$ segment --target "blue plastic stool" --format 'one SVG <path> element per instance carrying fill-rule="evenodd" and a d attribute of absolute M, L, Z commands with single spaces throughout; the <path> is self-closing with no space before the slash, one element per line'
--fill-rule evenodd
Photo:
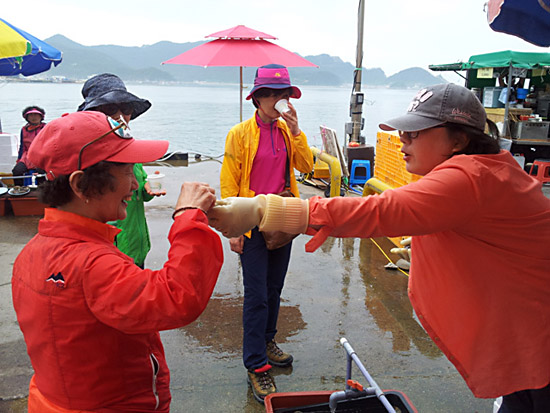
<path fill-rule="evenodd" d="M 370 179 L 371 175 L 370 160 L 360 160 L 356 159 L 352 161 L 349 182 L 350 185 L 361 185 L 365 184 L 368 179 Z"/>

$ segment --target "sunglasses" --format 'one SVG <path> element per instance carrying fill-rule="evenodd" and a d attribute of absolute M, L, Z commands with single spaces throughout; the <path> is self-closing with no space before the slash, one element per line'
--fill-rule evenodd
<path fill-rule="evenodd" d="M 131 103 L 120 103 L 116 104 L 114 103 L 112 104 L 106 104 L 100 106 L 94 109 L 110 116 L 116 115 L 115 114 L 120 111 L 123 115 L 132 115 L 135 106 Z"/>
<path fill-rule="evenodd" d="M 111 127 L 111 129 L 97 138 L 94 139 L 86 144 L 80 149 L 78 159 L 78 165 L 77 170 L 81 170 L 81 164 L 82 154 L 85 149 L 94 143 L 109 135 L 113 133 L 118 137 L 122 139 L 132 139 L 132 137 L 127 131 L 129 127 L 125 120 L 121 116 L 118 121 L 115 120 L 109 117 L 107 119 Z"/>

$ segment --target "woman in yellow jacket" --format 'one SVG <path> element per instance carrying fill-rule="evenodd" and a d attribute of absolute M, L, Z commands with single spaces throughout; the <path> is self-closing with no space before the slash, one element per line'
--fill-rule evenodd
<path fill-rule="evenodd" d="M 299 98 L 302 92 L 291 84 L 288 71 L 284 66 L 272 64 L 257 69 L 253 88 L 246 99 L 252 101 L 257 110 L 252 118 L 236 125 L 229 131 L 226 141 L 224 159 L 221 171 L 221 197 L 253 197 L 259 194 L 279 193 L 289 189 L 295 197 L 299 197 L 294 168 L 305 174 L 313 169 L 313 157 L 305 135 L 300 129 L 295 108 L 288 102 L 288 98 Z M 269 371 L 272 365 L 286 367 L 292 365 L 293 357 L 279 348 L 274 340 L 280 303 L 280 297 L 290 258 L 291 242 L 277 249 L 269 250 L 262 234 L 255 228 L 246 235 L 230 239 L 231 250 L 240 254 L 243 272 L 244 295 L 243 314 L 243 362 L 248 371 L 248 381 L 257 400 L 263 402 L 264 397 L 277 390 Z"/>

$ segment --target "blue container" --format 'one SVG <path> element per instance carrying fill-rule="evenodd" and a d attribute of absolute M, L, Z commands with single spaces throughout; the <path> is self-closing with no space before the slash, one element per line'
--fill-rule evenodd
<path fill-rule="evenodd" d="M 517 99 L 524 99 L 526 98 L 528 93 L 528 89 L 524 88 L 518 88 L 517 91 Z"/>
<path fill-rule="evenodd" d="M 28 186 L 32 185 L 32 177 L 28 176 L 30 177 L 24 178 L 23 179 L 23 186 Z M 35 169 L 31 169 L 24 175 L 31 175 L 37 171 Z"/>

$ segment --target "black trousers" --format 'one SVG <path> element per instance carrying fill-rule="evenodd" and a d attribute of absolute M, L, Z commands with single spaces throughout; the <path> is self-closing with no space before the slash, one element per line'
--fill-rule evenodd
<path fill-rule="evenodd" d="M 503 396 L 502 403 L 498 413 L 545 413 L 550 412 L 550 384 L 545 387 L 540 389 L 519 391 L 508 395 Z"/>
<path fill-rule="evenodd" d="M 13 176 L 20 176 L 29 175 L 30 171 L 27 167 L 24 162 L 17 162 L 12 171 Z M 23 186 L 24 184 L 24 179 L 14 179 L 14 185 L 19 186 Z M 40 169 L 36 168 L 38 169 L 33 169 L 32 171 L 40 174 L 44 174 L 45 172 L 44 170 Z M 45 180 L 44 178 L 39 178 L 35 181 L 37 185 Z"/>
<path fill-rule="evenodd" d="M 27 166 L 22 162 L 17 162 L 12 171 L 13 176 L 22 176 L 27 174 L 28 170 Z M 20 178 L 22 179 L 14 179 L 14 185 L 19 186 L 23 186 L 24 182 L 24 179 Z"/>

